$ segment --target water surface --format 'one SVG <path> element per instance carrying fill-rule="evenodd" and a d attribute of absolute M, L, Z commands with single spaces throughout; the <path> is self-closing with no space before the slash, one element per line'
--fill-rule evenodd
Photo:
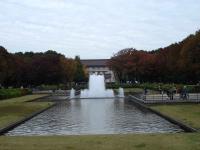
<path fill-rule="evenodd" d="M 182 129 L 175 125 L 160 117 L 153 113 L 139 109 L 130 102 L 123 99 L 76 99 L 70 101 L 60 102 L 55 106 L 48 110 L 42 113 L 7 133 L 7 135 L 70 135 L 93 134 L 114 134 L 137 133 L 155 133 L 178 132 L 182 132 Z"/>

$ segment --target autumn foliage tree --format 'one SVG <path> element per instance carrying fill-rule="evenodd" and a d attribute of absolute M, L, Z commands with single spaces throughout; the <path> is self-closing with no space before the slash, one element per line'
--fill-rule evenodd
<path fill-rule="evenodd" d="M 77 70 L 79 69 L 80 73 L 82 68 L 77 67 L 77 63 L 74 59 L 68 58 L 67 58 L 63 55 L 51 50 L 47 51 L 43 53 L 39 53 L 27 52 L 23 53 L 21 52 L 13 54 L 8 53 L 6 49 L 2 47 L 0 47 L 0 82 L 1 86 L 5 86 L 6 87 L 11 86 L 18 87 L 22 86 L 27 87 L 35 86 L 43 84 L 66 84 L 70 82 L 76 81 L 77 83 L 77 77 L 75 80 L 75 75 Z M 84 70 L 81 71 L 84 72 Z"/>
<path fill-rule="evenodd" d="M 200 81 L 200 30 L 193 35 L 188 36 L 187 38 L 182 41 L 178 43 L 173 44 L 167 47 L 148 52 L 142 50 L 138 50 L 131 48 L 122 50 L 115 54 L 111 59 L 108 65 L 114 70 L 115 74 L 121 82 L 127 81 L 131 81 L 150 82 L 167 82 L 196 83 Z"/>

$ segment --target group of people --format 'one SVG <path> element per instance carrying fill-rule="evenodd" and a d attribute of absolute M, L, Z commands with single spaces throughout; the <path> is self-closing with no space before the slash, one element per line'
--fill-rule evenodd
<path fill-rule="evenodd" d="M 173 100 L 174 98 L 174 94 L 179 93 L 180 93 L 180 99 L 189 99 L 189 96 L 188 91 L 186 86 L 185 86 L 181 89 L 178 91 L 174 85 L 170 90 L 167 91 L 167 94 L 170 100 Z"/>
<path fill-rule="evenodd" d="M 180 93 L 180 99 L 189 99 L 189 96 L 188 91 L 186 86 L 185 86 L 181 89 L 178 91 L 176 87 L 174 86 L 169 90 L 168 89 L 167 94 L 170 100 L 173 100 L 174 99 L 174 95 L 177 93 Z"/>
<path fill-rule="evenodd" d="M 167 94 L 171 101 L 172 100 L 174 99 L 174 94 L 178 93 L 177 92 L 177 90 L 175 86 L 174 85 L 171 89 L 167 90 Z"/>
<path fill-rule="evenodd" d="M 176 87 L 174 85 L 173 87 L 166 91 L 167 95 L 168 96 L 170 100 L 174 100 L 174 96 L 176 93 L 180 93 L 180 99 L 189 99 L 189 96 L 188 91 L 186 86 L 185 86 L 181 89 L 178 91 Z M 160 94 L 164 94 L 164 92 L 161 88 L 160 85 L 158 89 L 160 93 Z M 147 92 L 147 88 L 144 88 L 144 94 L 146 95 L 148 91 Z"/>

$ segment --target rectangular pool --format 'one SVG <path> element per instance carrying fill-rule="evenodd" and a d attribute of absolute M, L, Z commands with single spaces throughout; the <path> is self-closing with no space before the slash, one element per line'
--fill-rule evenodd
<path fill-rule="evenodd" d="M 77 99 L 60 102 L 55 106 L 42 113 L 17 127 L 6 134 L 15 136 L 18 135 L 74 135 L 97 134 L 115 134 L 138 133 L 166 133 L 183 132 L 183 130 L 159 116 L 149 111 L 140 109 L 132 104 L 133 103 L 123 99 L 114 99 Z"/>

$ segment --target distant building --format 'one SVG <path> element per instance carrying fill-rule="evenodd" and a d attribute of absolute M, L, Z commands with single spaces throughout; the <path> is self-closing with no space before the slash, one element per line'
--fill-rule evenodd
<path fill-rule="evenodd" d="M 81 60 L 81 62 L 87 69 L 89 74 L 103 74 L 105 76 L 105 80 L 107 83 L 114 82 L 115 82 L 115 79 L 113 71 L 111 70 L 110 69 L 107 64 L 107 63 L 109 59 L 84 59 L 86 60 Z"/>

